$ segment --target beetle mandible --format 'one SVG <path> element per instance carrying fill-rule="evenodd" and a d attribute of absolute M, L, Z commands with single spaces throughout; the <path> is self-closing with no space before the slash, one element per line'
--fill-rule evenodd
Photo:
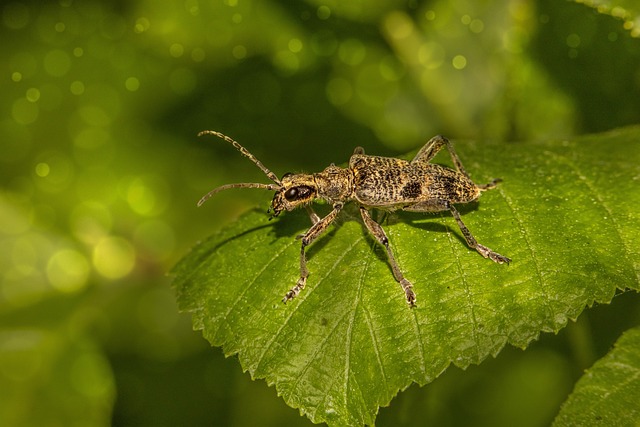
<path fill-rule="evenodd" d="M 305 233 L 297 237 L 301 240 L 300 259 L 300 276 L 295 285 L 284 296 L 283 303 L 295 298 L 305 286 L 309 274 L 306 261 L 305 248 L 314 242 L 338 216 L 346 202 L 357 202 L 365 227 L 385 249 L 395 280 L 401 285 L 410 308 L 415 306 L 416 298 L 412 283 L 405 278 L 395 258 L 388 238 L 382 227 L 372 218 L 369 210 L 373 208 L 386 211 L 401 210 L 416 212 L 429 212 L 450 211 L 457 223 L 469 247 L 479 252 L 482 256 L 500 264 L 508 263 L 512 260 L 479 243 L 463 222 L 454 204 L 468 203 L 477 199 L 483 191 L 495 188 L 500 179 L 496 179 L 484 185 L 476 185 L 465 170 L 450 141 L 441 135 L 431 138 L 411 161 L 394 158 L 366 155 L 363 148 L 357 146 L 346 169 L 332 164 L 319 173 L 311 174 L 286 174 L 280 179 L 247 150 L 233 139 L 219 132 L 206 130 L 197 135 L 214 135 L 228 142 L 259 167 L 274 184 L 252 183 L 234 183 L 215 188 L 200 199 L 198 206 L 220 191 L 235 188 L 254 188 L 275 191 L 268 213 L 275 218 L 283 211 L 290 211 L 301 206 L 305 207 L 313 224 Z M 447 167 L 431 163 L 432 159 L 443 147 L 448 150 L 456 170 Z M 333 210 L 321 219 L 309 205 L 319 197 L 332 205 Z"/>

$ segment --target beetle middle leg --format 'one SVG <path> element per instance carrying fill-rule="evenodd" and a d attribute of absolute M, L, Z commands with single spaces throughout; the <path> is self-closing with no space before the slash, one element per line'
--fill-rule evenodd
<path fill-rule="evenodd" d="M 413 286 L 403 275 L 397 263 L 389 243 L 388 237 L 380 225 L 371 218 L 370 214 L 366 208 L 360 207 L 361 215 L 366 226 L 369 231 L 376 239 L 379 243 L 385 247 L 394 277 L 404 290 L 407 302 L 411 307 L 415 307 L 416 296 L 413 290 Z"/>
<path fill-rule="evenodd" d="M 313 223 L 312 227 L 308 229 L 306 233 L 297 237 L 302 240 L 300 254 L 300 277 L 293 288 L 290 289 L 285 295 L 282 301 L 285 303 L 297 296 L 305 286 L 309 272 L 306 263 L 305 248 L 315 241 L 327 228 L 335 219 L 343 207 L 343 203 L 335 203 L 332 211 L 324 217 L 314 222 L 314 218 L 315 212 L 311 211 L 309 214 Z"/>
<path fill-rule="evenodd" d="M 468 178 L 470 178 L 453 147 L 453 144 L 446 138 L 441 135 L 436 135 L 428 141 L 416 155 L 411 162 L 412 164 L 429 163 L 442 148 L 446 147 L 457 170 L 463 174 Z"/>

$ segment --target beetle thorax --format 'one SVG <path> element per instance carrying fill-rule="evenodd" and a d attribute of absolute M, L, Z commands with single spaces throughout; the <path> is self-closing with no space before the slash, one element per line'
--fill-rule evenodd
<path fill-rule="evenodd" d="M 321 172 L 313 175 L 318 188 L 318 196 L 330 202 L 345 202 L 352 198 L 353 192 L 353 172 L 349 169 L 342 168 L 332 165 Z"/>

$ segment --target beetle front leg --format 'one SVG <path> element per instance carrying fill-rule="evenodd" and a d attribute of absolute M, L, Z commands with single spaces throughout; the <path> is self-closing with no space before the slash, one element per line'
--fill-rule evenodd
<path fill-rule="evenodd" d="M 313 224 L 315 224 L 320 221 L 320 218 L 310 205 L 306 205 L 305 208 L 309 216 L 312 223 Z"/>
<path fill-rule="evenodd" d="M 361 215 L 366 226 L 370 233 L 375 237 L 378 242 L 385 247 L 387 254 L 393 273 L 394 277 L 404 290 L 407 302 L 410 307 L 415 307 L 416 296 L 413 290 L 413 286 L 403 275 L 391 249 L 388 238 L 382 227 L 372 219 L 369 212 L 364 207 L 360 207 Z"/>
<path fill-rule="evenodd" d="M 295 286 L 286 293 L 282 301 L 285 303 L 294 298 L 300 293 L 305 286 L 309 273 L 306 262 L 305 248 L 315 241 L 327 228 L 335 219 L 344 205 L 341 203 L 335 203 L 332 211 L 320 220 L 316 221 L 313 225 L 305 234 L 297 237 L 301 239 L 300 260 L 300 276 Z"/>

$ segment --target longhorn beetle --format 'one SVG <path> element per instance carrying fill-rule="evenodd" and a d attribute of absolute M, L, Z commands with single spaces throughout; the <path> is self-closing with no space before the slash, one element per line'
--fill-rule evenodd
<path fill-rule="evenodd" d="M 415 306 L 416 298 L 412 283 L 405 278 L 394 256 L 388 237 L 380 225 L 372 219 L 369 210 L 373 208 L 387 211 L 400 210 L 419 212 L 451 211 L 469 247 L 497 263 L 510 263 L 510 259 L 477 242 L 462 220 L 454 204 L 471 202 L 477 199 L 483 191 L 495 188 L 500 179 L 495 179 L 486 185 L 478 185 L 473 182 L 464 168 L 450 141 L 441 135 L 431 138 L 410 162 L 400 159 L 365 155 L 362 147 L 356 147 L 346 169 L 332 164 L 319 173 L 311 174 L 286 174 L 280 179 L 246 149 L 233 139 L 219 132 L 206 130 L 197 135 L 215 135 L 231 144 L 265 173 L 274 184 L 252 183 L 238 183 L 223 185 L 212 190 L 199 200 L 198 206 L 220 191 L 235 188 L 254 188 L 275 191 L 268 213 L 275 218 L 284 210 L 289 211 L 304 205 L 313 225 L 303 234 L 296 237 L 301 239 L 300 262 L 300 276 L 295 285 L 283 297 L 284 304 L 296 297 L 306 285 L 309 272 L 306 265 L 305 248 L 315 241 L 337 217 L 345 203 L 352 201 L 357 203 L 366 228 L 385 249 L 395 280 L 401 285 L 410 308 Z M 429 162 L 443 147 L 448 149 L 456 170 Z M 333 210 L 321 219 L 309 205 L 317 198 L 323 199 L 332 204 Z"/>

